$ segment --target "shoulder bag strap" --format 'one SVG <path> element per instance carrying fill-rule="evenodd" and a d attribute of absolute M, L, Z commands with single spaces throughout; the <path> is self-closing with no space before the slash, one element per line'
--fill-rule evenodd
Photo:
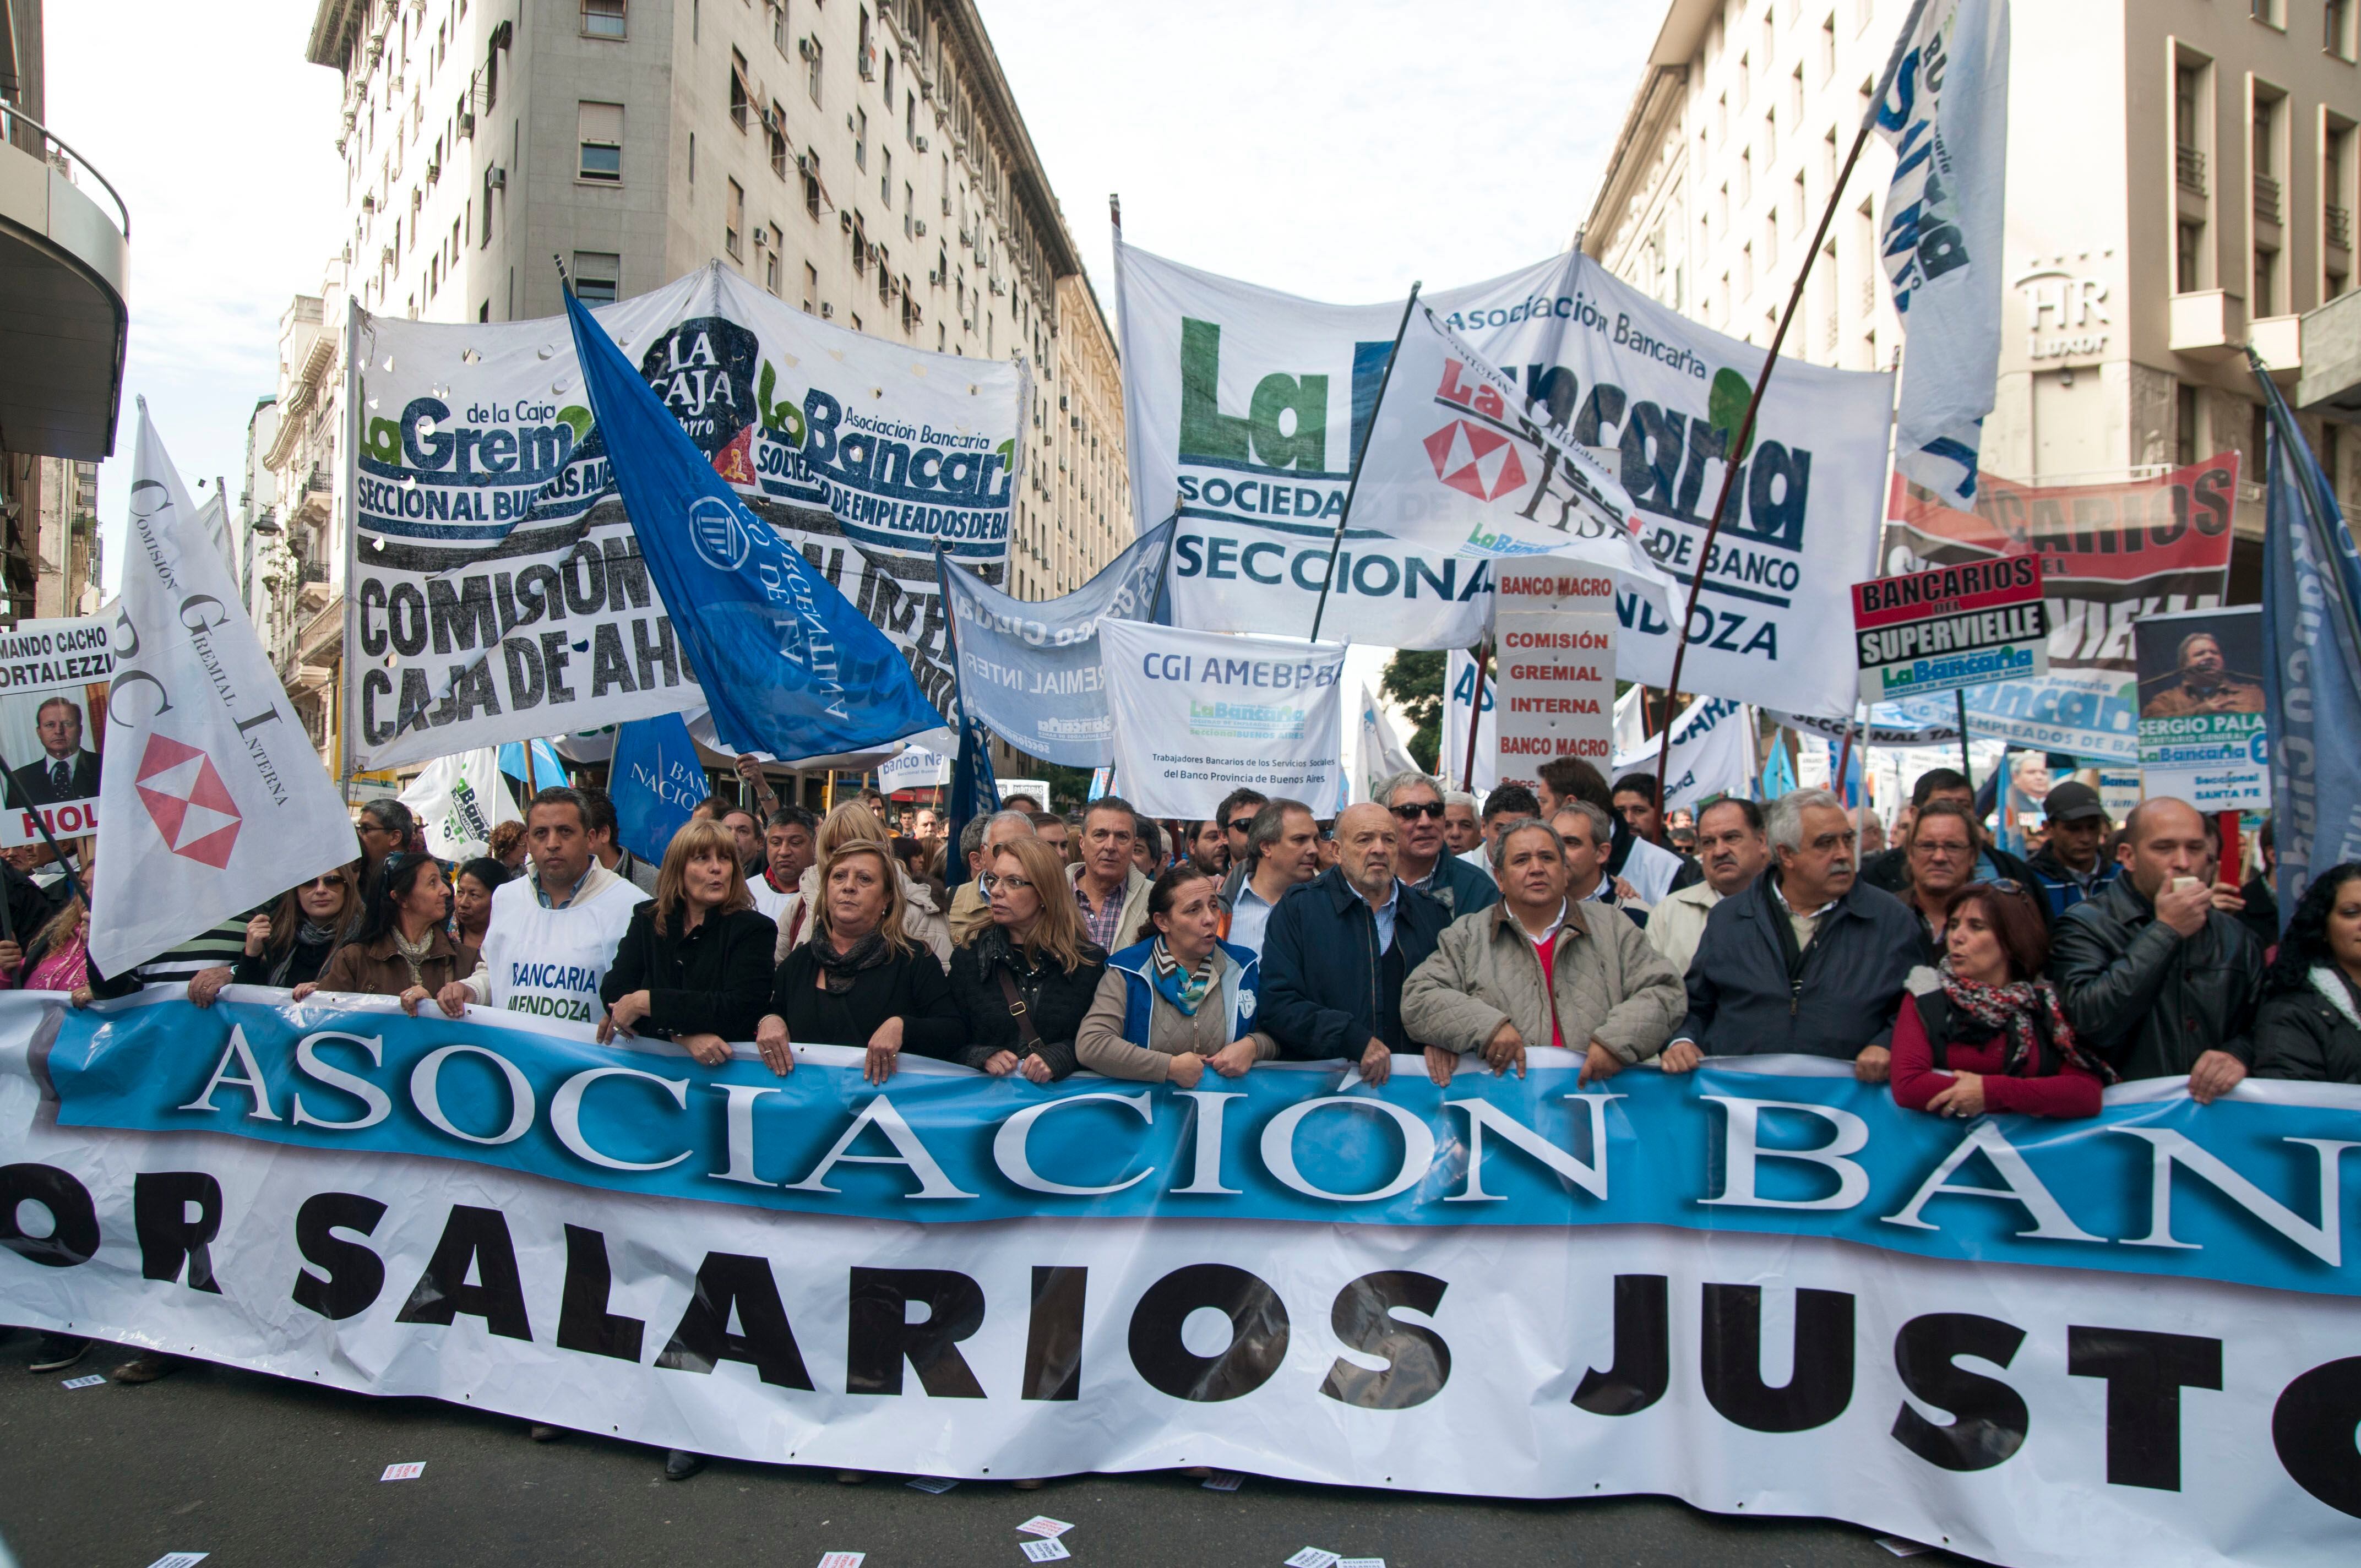
<path fill-rule="evenodd" d="M 1016 982 L 1005 966 L 994 963 L 992 967 L 1007 1006 L 1008 1013 L 1016 1024 L 1022 1039 L 1027 1047 L 1038 1051 L 1044 1042 L 1028 1006 L 1019 994 Z"/>

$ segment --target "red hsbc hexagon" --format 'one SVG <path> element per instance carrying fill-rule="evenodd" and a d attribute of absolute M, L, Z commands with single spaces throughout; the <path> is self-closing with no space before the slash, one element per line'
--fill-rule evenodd
<path fill-rule="evenodd" d="M 219 870 L 225 868 L 242 823 L 241 813 L 207 753 L 159 733 L 150 733 L 134 781 L 137 791 L 170 850 Z"/>
<path fill-rule="evenodd" d="M 1443 483 L 1488 502 L 1521 487 L 1528 477 L 1509 437 L 1465 420 L 1454 420 L 1423 440 L 1437 477 Z"/>

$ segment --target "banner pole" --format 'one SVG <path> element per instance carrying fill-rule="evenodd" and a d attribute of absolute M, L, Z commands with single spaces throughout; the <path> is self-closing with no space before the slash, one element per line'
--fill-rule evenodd
<path fill-rule="evenodd" d="M 1371 427 L 1354 454 L 1344 506 L 1332 538 L 1331 549 L 1309 641 L 1317 641 L 1333 582 L 1343 537 L 1348 522 L 1367 448 L 1376 434 L 1375 421 L 1384 403 L 1385 395 L 1406 327 L 1416 304 L 1422 283 L 1414 280 L 1371 410 Z"/>
<path fill-rule="evenodd" d="M 1962 773 L 1972 785 L 1972 763 L 1970 745 L 1968 711 L 1965 704 L 1964 688 L 1955 688 L 1956 707 L 1960 735 L 1960 740 L 1962 762 Z"/>
<path fill-rule="evenodd" d="M 1724 453 L 1724 479 L 1692 573 L 1687 597 L 1677 634 L 1670 677 L 1666 685 L 1668 715 L 1678 693 L 1689 631 L 1706 569 L 1728 509 L 1736 476 L 1752 438 L 1758 410 L 1785 337 L 1799 307 L 1806 280 L 1826 239 L 1842 194 L 1872 129 L 1872 115 L 1864 119 L 1831 189 L 1819 223 L 1799 269 L 1763 363 L 1741 419 Z M 1660 741 L 1657 783 L 1658 800 L 1662 800 L 1668 765 L 1672 725 L 1668 718 Z"/>
<path fill-rule="evenodd" d="M 46 818 L 38 807 L 23 803 L 19 795 L 20 786 L 5 755 L 0 753 L 0 780 L 4 780 L 8 808 L 22 810 L 30 815 L 44 842 L 55 858 L 73 896 L 82 899 L 86 912 L 92 908 L 90 900 L 82 886 L 64 851 L 54 836 Z"/>
<path fill-rule="evenodd" d="M 1480 732 L 1480 718 L 1485 683 L 1485 662 L 1487 654 L 1487 640 L 1480 639 L 1471 653 L 1473 667 L 1473 687 L 1471 698 L 1471 715 L 1463 759 L 1461 792 L 1472 794 L 1472 775 L 1475 763 L 1475 754 Z"/>

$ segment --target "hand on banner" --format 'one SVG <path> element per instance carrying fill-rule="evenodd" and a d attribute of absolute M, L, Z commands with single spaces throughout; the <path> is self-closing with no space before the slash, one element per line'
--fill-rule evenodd
<path fill-rule="evenodd" d="M 1623 1068 L 1622 1060 L 1605 1046 L 1595 1038 L 1588 1043 L 1583 1066 L 1577 1077 L 1577 1090 L 1585 1088 L 1594 1082 L 1602 1082 L 1615 1076 Z"/>
<path fill-rule="evenodd" d="M 1513 1023 L 1504 1019 L 1483 1048 L 1484 1059 L 1496 1077 L 1503 1076 L 1512 1065 L 1520 1078 L 1524 1077 L 1526 1045 Z"/>
<path fill-rule="evenodd" d="M 293 988 L 291 993 L 292 1001 L 300 1003 L 304 1001 L 320 989 L 320 983 L 316 981 L 302 982 Z"/>
<path fill-rule="evenodd" d="M 1253 1039 L 1235 1040 L 1208 1058 L 1208 1065 L 1219 1075 L 1228 1078 L 1242 1077 L 1253 1065 L 1259 1054 Z"/>
<path fill-rule="evenodd" d="M 1383 1041 L 1373 1037 L 1369 1041 L 1359 1061 L 1359 1069 L 1363 1081 L 1372 1086 L 1381 1086 L 1389 1080 L 1391 1068 L 1391 1052 Z"/>
<path fill-rule="evenodd" d="M 1028 1081 L 1038 1086 L 1044 1085 L 1051 1081 L 1052 1074 L 1049 1064 L 1037 1054 L 1025 1057 L 1020 1065 L 1019 1071 Z"/>
<path fill-rule="evenodd" d="M 991 1076 L 1005 1077 L 1017 1070 L 1021 1061 L 1016 1053 L 1004 1049 L 996 1052 L 983 1063 L 983 1070 Z"/>
<path fill-rule="evenodd" d="M 790 1041 L 784 1020 L 776 1014 L 767 1014 L 759 1021 L 756 1033 L 756 1045 L 763 1060 L 777 1076 L 785 1076 L 794 1070 L 795 1061 Z"/>
<path fill-rule="evenodd" d="M 93 999 L 93 993 L 90 987 L 86 985 L 74 989 L 69 995 L 70 1005 L 78 1010 L 88 1007 Z"/>
<path fill-rule="evenodd" d="M 694 1060 L 706 1067 L 719 1067 L 727 1064 L 730 1056 L 729 1046 L 719 1035 L 708 1033 L 685 1035 L 676 1037 L 675 1043 L 681 1046 Z"/>
<path fill-rule="evenodd" d="M 2183 938 L 2194 937 L 2204 927 L 2214 899 L 2213 891 L 2193 878 L 2180 878 L 2157 893 L 2154 900 L 2157 919 Z"/>
<path fill-rule="evenodd" d="M 1666 1047 L 1658 1058 L 1658 1063 L 1663 1071 L 1678 1074 L 1693 1071 L 1702 1060 L 1702 1053 L 1693 1041 L 1684 1039 L 1675 1041 Z"/>
<path fill-rule="evenodd" d="M 1193 1053 L 1183 1053 L 1169 1057 L 1166 1063 L 1167 1082 L 1184 1090 L 1193 1090 L 1201 1080 L 1204 1069 L 1205 1058 Z"/>
<path fill-rule="evenodd" d="M 1929 1099 L 1926 1107 L 1927 1113 L 1970 1119 L 1982 1114 L 1986 1108 L 1983 1076 L 1975 1072 L 1955 1071 L 1952 1084 Z"/>
<path fill-rule="evenodd" d="M 2191 1095 L 2200 1104 L 2209 1104 L 2217 1098 L 2231 1091 L 2247 1076 L 2247 1066 L 2230 1052 L 2210 1048 L 2198 1058 L 2190 1075 L 2189 1087 Z"/>
<path fill-rule="evenodd" d="M 272 921 L 268 914 L 255 916 L 247 925 L 243 951 L 247 957 L 260 956 L 269 940 L 272 930 Z"/>
<path fill-rule="evenodd" d="M 1431 1080 L 1439 1087 L 1447 1087 L 1455 1075 L 1459 1059 L 1457 1053 L 1433 1047 L 1423 1048 L 1423 1060 Z"/>
<path fill-rule="evenodd" d="M 431 989 L 422 984 L 416 984 L 407 988 L 400 994 L 399 1003 L 404 1014 L 409 1016 L 415 1017 L 420 1005 L 434 997 L 434 993 Z"/>
<path fill-rule="evenodd" d="M 437 1004 L 446 1016 L 455 1019 L 464 1016 L 466 1009 L 474 1000 L 473 991 L 463 981 L 455 981 L 445 985 L 436 994 Z"/>
<path fill-rule="evenodd" d="M 231 981 L 233 970 L 229 966 L 219 966 L 201 970 L 190 980 L 188 987 L 188 1000 L 199 1008 L 209 1008 L 225 985 Z M 268 922 L 266 918 L 260 922 L 267 929 Z M 249 928 L 249 942 L 253 938 Z"/>
<path fill-rule="evenodd" d="M 895 1072 L 904 1033 L 904 1020 L 898 1015 L 885 1020 L 873 1035 L 868 1043 L 863 1070 L 864 1079 L 871 1083 L 881 1084 L 890 1080 Z"/>
<path fill-rule="evenodd" d="M 1891 1052 L 1886 1047 L 1872 1045 L 1863 1047 L 1854 1060 L 1854 1075 L 1860 1082 L 1871 1084 L 1882 1084 L 1889 1080 Z"/>
<path fill-rule="evenodd" d="M 649 992 L 643 989 L 621 996 L 609 1008 L 597 1027 L 596 1038 L 600 1045 L 610 1042 L 618 1032 L 630 1037 L 633 1033 L 632 1025 L 645 1018 L 653 1009 Z"/>

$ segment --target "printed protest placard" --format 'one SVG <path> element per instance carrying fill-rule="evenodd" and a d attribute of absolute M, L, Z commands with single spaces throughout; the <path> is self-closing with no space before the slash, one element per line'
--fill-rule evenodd
<path fill-rule="evenodd" d="M 2187 800 L 2203 813 L 2269 808 L 2269 743 L 2265 709 L 2261 610 L 2251 607 L 2146 617 L 2134 626 L 2140 700 L 2138 735 L 2143 788 L 2147 796 L 2170 795 Z"/>
<path fill-rule="evenodd" d="M 1242 786 L 1309 803 L 1324 817 L 1341 802 L 1341 682 L 1346 649 L 1340 643 L 1200 632 L 1109 620 L 1099 626 L 1108 707 L 1114 719 L 1115 765 L 1126 796 L 1137 810 L 1154 817 L 1208 818 L 1231 789 Z"/>
<path fill-rule="evenodd" d="M 0 846 L 38 842 L 37 810 L 60 839 L 94 833 L 98 817 L 106 694 L 114 664 L 106 624 L 95 618 L 23 620 L 0 636 L 0 748 L 9 767 L 5 812 L 0 812 Z"/>
<path fill-rule="evenodd" d="M 1861 698 L 1870 704 L 2011 679 L 2041 679 L 2048 671 L 2048 627 L 2040 557 L 2015 554 L 1984 561 L 1856 583 L 1852 590 Z"/>
<path fill-rule="evenodd" d="M 1499 650 L 1495 715 L 1498 729 L 1498 778 L 1532 780 L 1543 763 L 1558 756 L 1580 757 L 1605 771 L 1612 762 L 1616 663 L 1615 578 L 1597 569 L 1534 561 L 1503 565 L 1498 575 L 1495 629 Z"/>

